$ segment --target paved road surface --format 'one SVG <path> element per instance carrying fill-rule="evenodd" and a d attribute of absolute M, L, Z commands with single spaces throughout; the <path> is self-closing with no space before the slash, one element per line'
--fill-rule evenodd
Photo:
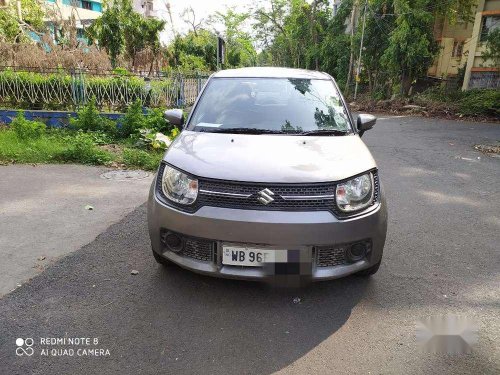
<path fill-rule="evenodd" d="M 152 180 L 152 175 L 142 179 L 122 181 L 100 178 L 101 174 L 109 171 L 109 169 L 77 165 L 11 165 L 0 167 L 0 296 L 4 295 L 41 271 L 62 256 L 78 249 L 92 241 L 112 224 L 117 222 L 144 202 L 147 197 L 147 192 Z M 92 211 L 84 209 L 88 205 L 94 207 Z"/>
<path fill-rule="evenodd" d="M 93 242 L 63 259 L 40 275 L 0 300 L 0 373 L 5 374 L 157 374 L 161 373 L 240 374 L 267 374 L 277 372 L 285 374 L 323 373 L 330 374 L 500 374 L 500 216 L 500 161 L 475 152 L 470 146 L 476 143 L 490 143 L 500 140 L 499 125 L 461 123 L 415 118 L 381 119 L 374 130 L 367 133 L 365 139 L 379 163 L 381 177 L 388 197 L 390 220 L 384 260 L 379 273 L 369 280 L 351 277 L 336 281 L 314 284 L 306 289 L 274 290 L 259 284 L 214 279 L 193 274 L 176 267 L 163 270 L 150 257 L 144 205 L 103 233 Z M 418 351 L 415 339 L 415 323 L 422 317 L 443 313 L 461 314 L 479 321 L 479 339 L 472 354 L 460 356 L 425 354 Z M 40 357 L 40 350 L 51 346 L 40 345 L 40 337 L 98 337 L 98 347 L 110 350 L 108 357 Z M 34 356 L 15 356 L 16 338 L 35 338 Z M 139 275 L 131 275 L 131 269 L 139 270 Z M 300 297 L 300 303 L 294 304 L 293 297 Z"/>

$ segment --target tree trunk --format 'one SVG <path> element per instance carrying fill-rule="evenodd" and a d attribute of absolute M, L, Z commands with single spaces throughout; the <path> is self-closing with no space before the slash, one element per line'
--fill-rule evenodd
<path fill-rule="evenodd" d="M 372 73 L 371 69 L 367 67 L 368 82 L 369 86 L 369 92 L 371 96 L 373 93 L 373 80 Z"/>
<path fill-rule="evenodd" d="M 347 96 L 349 92 L 349 87 L 352 75 L 354 56 L 354 47 L 353 43 L 355 26 L 355 17 L 357 2 L 357 0 L 354 0 L 351 13 L 351 36 L 350 51 L 350 55 L 348 73 L 344 95 Z"/>
<path fill-rule="evenodd" d="M 402 92 L 401 92 L 403 97 L 407 97 L 410 91 L 411 87 L 412 80 L 410 76 L 410 75 L 403 73 L 401 77 L 401 84 Z"/>

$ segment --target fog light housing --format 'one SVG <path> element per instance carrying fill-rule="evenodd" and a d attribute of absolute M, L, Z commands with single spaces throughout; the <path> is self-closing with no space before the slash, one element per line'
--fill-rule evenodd
<path fill-rule="evenodd" d="M 181 251 L 184 247 L 184 241 L 182 237 L 178 234 L 173 232 L 164 232 L 166 233 L 162 233 L 161 240 L 167 249 L 173 252 L 177 253 Z"/>
<path fill-rule="evenodd" d="M 346 249 L 346 256 L 349 261 L 353 263 L 358 261 L 362 259 L 366 256 L 367 252 L 367 244 L 362 242 L 361 242 L 353 244 Z"/>

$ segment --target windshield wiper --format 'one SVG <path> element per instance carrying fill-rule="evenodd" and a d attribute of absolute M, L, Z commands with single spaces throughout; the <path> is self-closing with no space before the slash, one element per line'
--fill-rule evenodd
<path fill-rule="evenodd" d="M 255 135 L 262 134 L 284 134 L 284 132 L 277 130 L 264 129 L 254 128 L 242 128 L 238 127 L 240 128 L 210 128 L 210 130 L 203 130 L 204 132 L 217 133 L 222 133 L 245 134 L 257 134 Z"/>
<path fill-rule="evenodd" d="M 302 135 L 332 135 L 341 136 L 349 134 L 351 134 L 347 131 L 335 129 L 315 129 L 317 130 L 305 131 L 297 134 Z"/>

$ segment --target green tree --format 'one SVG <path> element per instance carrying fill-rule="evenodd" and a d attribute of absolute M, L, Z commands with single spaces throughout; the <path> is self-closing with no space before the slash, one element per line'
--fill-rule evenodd
<path fill-rule="evenodd" d="M 185 36 L 177 35 L 176 37 L 169 47 L 171 52 L 170 65 L 173 66 L 179 67 L 185 70 L 216 70 L 217 42 L 217 38 L 215 34 L 205 29 L 198 29 L 196 34 L 192 31 L 188 32 Z"/>
<path fill-rule="evenodd" d="M 371 94 L 380 97 L 386 96 L 388 87 L 387 75 L 384 70 L 381 64 L 381 59 L 384 53 L 389 46 L 389 36 L 395 27 L 393 1 L 389 0 L 371 0 L 367 5 L 366 10 L 366 19 L 362 57 L 363 77 L 368 81 L 369 91 Z M 359 27 L 355 37 L 355 56 L 358 57 L 361 38 L 361 31 Z"/>
<path fill-rule="evenodd" d="M 21 19 L 19 19 L 17 8 L 16 1 L 11 1 L 7 7 L 0 9 L 0 39 L 7 42 L 16 43 L 26 41 L 30 41 L 28 34 L 29 32 L 42 33 L 45 31 L 44 16 L 44 12 L 40 4 L 37 0 L 21 0 Z"/>
<path fill-rule="evenodd" d="M 257 8 L 254 12 L 254 29 L 256 38 L 262 49 L 266 51 L 271 58 L 270 63 L 274 65 L 282 66 L 284 65 L 293 66 L 291 59 L 293 48 L 293 42 L 285 28 L 285 20 L 289 9 L 287 0 L 269 0 L 269 8 L 262 7 Z"/>
<path fill-rule="evenodd" d="M 486 61 L 491 59 L 493 66 L 499 68 L 500 66 L 500 27 L 490 32 L 486 40 L 486 51 L 482 54 L 482 58 Z"/>
<path fill-rule="evenodd" d="M 251 36 L 248 32 L 243 31 L 244 25 L 250 17 L 250 12 L 237 13 L 233 8 L 227 8 L 225 12 L 217 12 L 211 16 L 208 22 L 212 25 L 221 24 L 224 26 L 223 36 L 226 42 L 227 60 L 227 64 L 231 67 L 248 66 L 255 65 L 257 54 Z"/>
<path fill-rule="evenodd" d="M 98 42 L 98 45 L 106 50 L 110 57 L 112 66 L 116 67 L 118 58 L 123 52 L 131 62 L 132 68 L 135 64 L 135 60 L 138 53 L 148 47 L 156 58 L 160 49 L 160 44 L 159 35 L 165 26 L 165 22 L 160 20 L 147 18 L 134 11 L 132 7 L 131 0 L 118 0 L 107 6 L 103 14 L 86 30 L 91 40 Z M 151 63 L 151 70 L 154 63 L 154 58 Z"/>
<path fill-rule="evenodd" d="M 395 27 L 389 37 L 389 44 L 381 58 L 381 63 L 391 74 L 395 78 L 399 78 L 401 88 L 400 92 L 404 97 L 409 94 L 412 83 L 419 77 L 425 74 L 428 68 L 432 63 L 435 56 L 438 51 L 438 46 L 434 38 L 433 33 L 434 18 L 432 13 L 427 8 L 427 4 L 428 0 L 394 0 L 394 8 L 397 15 L 395 22 Z"/>
<path fill-rule="evenodd" d="M 103 12 L 102 16 L 95 20 L 93 24 L 87 29 L 87 33 L 89 36 L 91 41 L 97 41 L 100 48 L 104 48 L 110 57 L 112 68 L 116 67 L 118 56 L 123 52 L 125 40 L 122 24 L 122 13 L 119 1 L 116 1 Z"/>
<path fill-rule="evenodd" d="M 342 87 L 346 84 L 349 65 L 349 53 L 351 45 L 350 36 L 345 32 L 346 28 L 346 22 L 350 16 L 353 4 L 353 0 L 344 0 L 335 15 L 331 15 L 327 22 L 324 39 L 319 50 L 321 65 L 321 69 L 330 73 Z"/>

